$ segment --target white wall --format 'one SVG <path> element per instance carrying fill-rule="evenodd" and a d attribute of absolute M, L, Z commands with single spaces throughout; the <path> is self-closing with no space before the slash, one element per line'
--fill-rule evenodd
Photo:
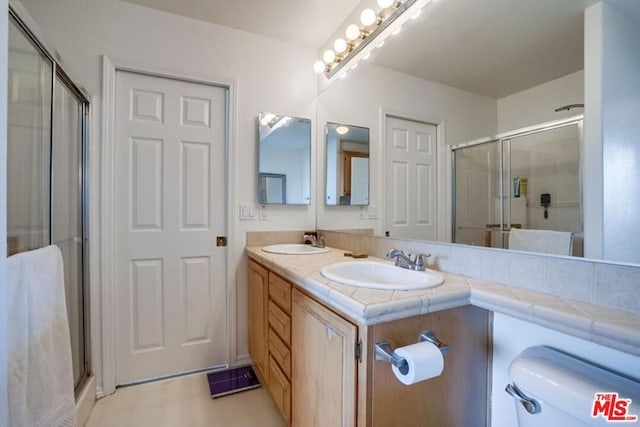
<path fill-rule="evenodd" d="M 228 273 L 234 284 L 237 300 L 229 309 L 237 312 L 237 324 L 233 320 L 229 326 L 230 364 L 247 355 L 246 325 L 246 262 L 243 254 L 246 230 L 306 229 L 315 227 L 315 206 L 279 206 L 269 207 L 267 221 L 239 222 L 238 202 L 257 202 L 257 115 L 260 110 L 313 119 L 315 112 L 316 77 L 309 66 L 315 61 L 315 52 L 309 49 L 248 33 L 177 16 L 115 0 L 26 0 L 22 3 L 41 30 L 41 38 L 60 55 L 62 66 L 80 86 L 96 97 L 94 105 L 92 153 L 93 173 L 92 202 L 93 260 L 100 260 L 98 239 L 99 221 L 99 142 L 102 76 L 101 54 L 122 62 L 192 75 L 236 80 L 236 111 L 231 111 L 232 127 L 231 149 L 237 156 L 234 173 L 230 178 L 229 195 L 235 201 L 234 214 L 230 219 L 229 256 L 231 268 Z M 98 275 L 100 266 L 94 263 L 92 267 L 92 294 L 99 303 Z M 94 327 L 99 315 L 99 306 L 92 306 Z M 99 353 L 94 359 L 96 372 L 100 373 Z M 95 328 L 94 341 L 100 342 L 99 328 Z M 311 188 L 316 188 L 313 169 Z"/>
<path fill-rule="evenodd" d="M 496 103 L 494 99 L 363 63 L 355 70 L 349 73 L 346 78 L 337 80 L 319 95 L 317 108 L 318 170 L 317 227 L 321 229 L 335 229 L 337 223 L 341 229 L 374 228 L 377 234 L 381 234 L 383 226 L 380 214 L 383 210 L 384 196 L 383 168 L 384 114 L 388 113 L 409 119 L 440 125 L 445 144 L 455 144 L 496 133 Z M 370 206 L 366 208 L 343 206 L 326 206 L 324 202 L 325 192 L 325 157 L 324 126 L 327 121 L 370 128 Z M 448 180 L 440 186 L 444 190 L 450 185 Z M 376 218 L 367 219 L 367 211 Z"/>
<path fill-rule="evenodd" d="M 638 118 L 640 114 L 640 43 L 640 3 L 614 0 L 599 3 L 587 9 L 585 15 L 585 91 L 587 106 L 585 122 L 586 167 L 590 171 L 585 177 L 585 246 L 585 256 L 616 261 L 636 263 L 640 262 L 640 205 L 639 189 L 640 175 L 640 122 Z"/>
<path fill-rule="evenodd" d="M 583 109 L 577 108 L 569 111 L 555 112 L 556 108 L 571 104 L 584 104 L 584 71 L 580 71 L 512 95 L 497 100 L 497 132 L 502 133 L 541 123 L 567 118 L 583 113 Z"/>
<path fill-rule="evenodd" d="M 603 3 L 602 25 L 603 29 L 602 79 L 601 84 L 602 107 L 603 181 L 603 259 L 624 262 L 640 263 L 640 181 L 640 6 L 640 2 L 627 2 L 613 1 Z"/>
<path fill-rule="evenodd" d="M 7 82 L 8 28 L 8 15 L 5 11 L 0 18 L 0 64 L 4 64 L 0 68 L 0 427 L 8 426 L 7 391 L 8 362 L 7 357 L 7 319 L 6 256 L 6 243 L 7 239 L 6 224 L 6 197 L 7 179 L 6 174 L 7 132 Z M 7 0 L 0 0 L 0 10 L 7 11 L 8 7 Z"/>
<path fill-rule="evenodd" d="M 512 360 L 522 351 L 531 346 L 543 345 L 562 351 L 585 361 L 622 374 L 640 381 L 640 357 L 635 356 L 593 343 L 540 326 L 500 314 L 495 314 L 493 324 L 493 356 L 491 410 L 492 416 L 491 427 L 513 427 L 516 423 L 515 400 L 504 391 L 505 386 L 511 382 L 508 374 L 508 370 Z"/>

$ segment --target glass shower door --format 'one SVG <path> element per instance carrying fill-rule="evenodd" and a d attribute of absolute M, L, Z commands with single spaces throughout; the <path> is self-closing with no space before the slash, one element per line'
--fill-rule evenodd
<path fill-rule="evenodd" d="M 581 190 L 581 120 L 549 126 L 538 130 L 510 134 L 502 139 L 461 146 L 453 148 L 454 191 L 453 208 L 453 242 L 499 248 L 509 248 L 509 230 L 515 228 L 571 232 L 573 236 L 572 256 L 583 256 Z"/>
<path fill-rule="evenodd" d="M 580 175 L 581 171 L 580 152 L 580 123 L 569 124 L 513 137 L 503 141 L 503 170 L 505 171 L 503 184 L 504 198 L 504 219 L 505 231 L 513 227 L 527 229 L 561 231 L 573 233 L 573 256 L 583 256 L 582 219 Z M 508 238 L 504 247 L 508 247 Z"/>
<path fill-rule="evenodd" d="M 74 383 L 77 388 L 87 373 L 87 348 L 84 337 L 88 336 L 85 319 L 84 270 L 84 262 L 83 191 L 83 122 L 84 106 L 82 102 L 68 85 L 63 76 L 59 74 L 55 78 L 54 97 L 52 167 L 52 242 L 61 249 L 64 265 L 65 286 L 71 341 Z"/>
<path fill-rule="evenodd" d="M 500 190 L 500 146 L 498 140 L 488 142 L 458 149 L 453 152 L 454 168 L 454 229 L 453 242 L 458 243 L 491 247 L 501 247 L 502 235 L 500 228 L 501 217 Z"/>
<path fill-rule="evenodd" d="M 20 28 L 11 17 L 8 34 L 8 80 L 7 141 L 7 249 L 8 255 L 45 246 L 50 243 L 50 194 L 51 126 L 52 77 L 53 63 Z"/>
<path fill-rule="evenodd" d="M 60 246 L 64 265 L 65 293 L 71 340 L 74 383 L 77 394 L 90 373 L 89 354 L 88 305 L 86 259 L 86 209 L 84 183 L 87 163 L 84 148 L 86 137 L 86 114 L 88 103 L 36 39 L 10 9 L 9 28 L 8 74 L 7 195 L 7 242 L 8 256 L 54 244 Z"/>

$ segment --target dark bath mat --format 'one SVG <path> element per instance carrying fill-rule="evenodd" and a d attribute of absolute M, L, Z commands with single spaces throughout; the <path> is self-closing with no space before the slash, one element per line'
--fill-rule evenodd
<path fill-rule="evenodd" d="M 216 398 L 235 393 L 260 387 L 260 383 L 256 375 L 251 366 L 244 366 L 208 373 L 207 377 L 212 398 Z"/>

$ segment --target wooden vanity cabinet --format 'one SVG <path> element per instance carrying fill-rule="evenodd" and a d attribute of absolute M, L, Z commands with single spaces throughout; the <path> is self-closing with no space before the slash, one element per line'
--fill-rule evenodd
<path fill-rule="evenodd" d="M 490 312 L 473 306 L 465 306 L 369 326 L 355 323 L 313 298 L 286 280 L 249 259 L 249 349 L 265 385 L 269 390 L 288 425 L 296 427 L 323 427 L 327 426 L 358 427 L 407 425 L 416 426 L 485 426 L 489 424 L 487 413 L 491 341 L 489 333 Z M 395 378 L 388 363 L 374 361 L 373 347 L 376 342 L 390 340 L 398 347 L 418 342 L 420 331 L 432 330 L 442 342 L 450 346 L 451 352 L 445 356 L 445 367 L 442 376 L 409 386 L 404 385 Z"/>
<path fill-rule="evenodd" d="M 441 426 L 462 427 L 491 425 L 487 415 L 489 388 L 489 372 L 491 349 L 491 340 L 489 334 L 489 311 L 469 305 L 379 324 L 369 327 L 372 343 L 390 339 L 396 347 L 417 343 L 419 335 L 424 330 L 432 330 L 441 341 L 449 346 L 451 351 L 444 356 L 444 370 L 440 376 L 407 386 L 396 379 L 388 364 L 369 360 L 372 364 L 369 378 L 371 398 L 368 414 L 374 426 Z"/>
<path fill-rule="evenodd" d="M 255 363 L 259 375 L 271 394 L 284 419 L 290 424 L 291 417 L 291 306 L 292 284 L 249 258 L 248 263 L 248 325 L 249 351 Z"/>

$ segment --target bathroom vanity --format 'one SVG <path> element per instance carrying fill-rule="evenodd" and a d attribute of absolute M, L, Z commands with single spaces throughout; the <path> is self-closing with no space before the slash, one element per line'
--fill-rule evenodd
<path fill-rule="evenodd" d="M 487 418 L 488 374 L 491 343 L 489 332 L 490 312 L 460 301 L 468 301 L 469 289 L 462 283 L 445 283 L 439 288 L 422 291 L 382 291 L 366 289 L 360 292 L 360 298 L 369 298 L 372 303 L 363 305 L 347 295 L 356 288 L 341 287 L 319 275 L 321 266 L 344 259 L 342 251 L 333 249 L 326 254 L 293 256 L 266 254 L 258 248 L 248 247 L 248 274 L 249 350 L 262 381 L 269 390 L 288 425 L 299 426 L 337 426 L 444 425 L 453 426 L 486 425 Z M 408 386 L 396 379 L 389 363 L 375 361 L 373 348 L 376 342 L 391 340 L 396 348 L 415 343 L 423 330 L 433 331 L 451 350 L 444 358 L 444 371 L 440 376 Z M 448 293 L 453 304 L 438 307 L 437 300 Z M 423 301 L 433 301 L 431 312 L 423 312 Z"/>

